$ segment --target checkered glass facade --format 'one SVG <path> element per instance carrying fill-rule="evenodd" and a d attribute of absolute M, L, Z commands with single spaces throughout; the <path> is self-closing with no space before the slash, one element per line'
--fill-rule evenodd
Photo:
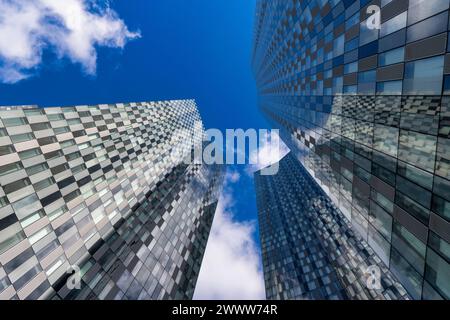
<path fill-rule="evenodd" d="M 171 101 L 55 108 L 17 107 L 0 107 L 0 299 L 188 299 L 192 297 L 215 210 L 223 174 L 222 167 L 191 163 L 176 155 L 185 150 L 189 156 L 197 144 L 202 143 L 203 128 L 194 100 Z M 79 286 L 71 287 L 67 283 L 75 284 L 76 278 L 80 279 Z"/>
<path fill-rule="evenodd" d="M 268 299 L 353 299 L 363 300 L 372 299 L 406 299 L 410 298 L 403 286 L 399 283 L 370 246 L 352 228 L 351 224 L 326 195 L 291 152 L 279 162 L 279 172 L 275 175 L 261 175 L 259 171 L 255 173 L 255 183 L 257 196 L 258 212 L 266 293 Z M 369 287 L 371 272 L 374 268 L 376 277 L 382 281 Z"/>
<path fill-rule="evenodd" d="M 448 299 L 450 294 L 450 81 L 449 0 L 281 0 L 267 1 L 259 0 L 257 4 L 254 38 L 253 66 L 260 97 L 260 108 L 274 126 L 281 129 L 282 136 L 306 169 L 353 225 L 354 229 L 366 240 L 384 263 L 401 282 L 414 299 Z M 380 8 L 380 29 L 370 27 L 374 12 L 368 8 L 373 4 Z"/>

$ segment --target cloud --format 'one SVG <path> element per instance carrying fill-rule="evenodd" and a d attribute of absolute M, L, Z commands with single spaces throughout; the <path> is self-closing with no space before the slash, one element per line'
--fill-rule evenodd
<path fill-rule="evenodd" d="M 278 135 L 276 139 L 269 138 L 268 135 L 270 134 L 266 134 L 265 140 L 267 141 L 263 146 L 253 151 L 250 155 L 250 165 L 247 166 L 246 171 L 248 175 L 253 176 L 254 172 L 273 164 L 277 163 L 279 161 L 291 151 L 289 149 Z M 275 134 L 275 131 L 272 131 L 272 134 Z"/>
<path fill-rule="evenodd" d="M 234 203 L 232 190 L 230 186 L 239 174 L 235 172 L 227 172 L 224 190 L 220 198 L 201 268 L 194 295 L 194 299 L 230 300 L 235 299 L 240 300 L 265 299 L 265 293 L 260 255 L 253 237 L 256 226 L 256 221 L 239 222 L 235 220 Z"/>
<path fill-rule="evenodd" d="M 101 5 L 95 0 L 0 0 L 0 81 L 6 83 L 14 83 L 32 76 L 34 72 L 42 62 L 42 57 L 44 50 L 49 49 L 56 53 L 57 57 L 61 59 L 66 57 L 73 63 L 79 63 L 87 74 L 92 75 L 96 73 L 97 52 L 95 47 L 102 46 L 116 48 L 123 48 L 128 41 L 140 37 L 139 32 L 130 32 L 124 22 L 107 4 Z"/>
<path fill-rule="evenodd" d="M 225 177 L 226 181 L 233 183 L 235 183 L 239 181 L 240 179 L 240 175 L 238 171 L 232 170 L 228 170 Z"/>

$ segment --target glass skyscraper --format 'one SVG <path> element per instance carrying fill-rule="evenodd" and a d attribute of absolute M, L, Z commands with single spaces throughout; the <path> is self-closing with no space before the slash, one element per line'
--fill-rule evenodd
<path fill-rule="evenodd" d="M 280 129 L 282 137 L 308 172 L 372 248 L 414 299 L 450 299 L 450 77 L 449 0 L 345 0 L 261 1 L 257 3 L 254 37 L 253 66 L 259 92 L 260 108 L 274 126 Z M 380 9 L 380 27 L 373 26 L 374 6 Z"/>
<path fill-rule="evenodd" d="M 192 163 L 174 155 L 190 155 L 203 138 L 203 127 L 194 100 L 68 107 L 42 108 L 24 106 L 0 108 L 0 299 L 188 299 L 192 297 L 213 218 L 223 177 L 223 167 Z"/>
<path fill-rule="evenodd" d="M 352 230 L 351 224 L 342 214 L 298 161 L 293 154 L 290 153 L 279 162 L 279 172 L 274 175 L 263 175 L 259 172 L 255 172 L 255 182 L 265 285 L 267 299 L 410 299 L 404 287 L 398 282 L 367 242 Z"/>

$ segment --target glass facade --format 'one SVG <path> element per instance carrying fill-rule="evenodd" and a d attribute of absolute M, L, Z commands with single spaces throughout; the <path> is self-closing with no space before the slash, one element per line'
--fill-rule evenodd
<path fill-rule="evenodd" d="M 450 244 L 450 92 L 449 0 L 344 0 L 266 1 L 260 0 L 257 5 L 254 37 L 253 66 L 259 92 L 260 108 L 274 126 L 281 129 L 282 137 L 310 174 L 406 288 L 414 299 L 448 299 L 450 286 L 450 262 L 448 255 L 433 245 L 437 240 L 444 247 Z M 380 7 L 381 29 L 373 28 L 367 23 L 373 13 L 367 9 L 372 5 Z"/>
<path fill-rule="evenodd" d="M 267 299 L 406 299 L 410 298 L 403 286 L 398 282 L 367 242 L 360 237 L 356 231 L 352 230 L 352 225 L 326 195 L 320 187 L 300 164 L 291 152 L 279 162 L 279 172 L 275 175 L 262 175 L 258 172 L 255 173 L 255 181 L 256 191 L 266 293 Z M 380 286 L 368 286 L 370 270 L 376 266 L 379 270 Z M 380 219 L 380 224 L 385 222 L 386 216 Z"/>
<path fill-rule="evenodd" d="M 174 150 L 186 151 L 189 156 L 197 144 L 202 143 L 203 127 L 194 100 L 68 107 L 64 108 L 0 107 L 0 282 L 0 299 L 191 299 L 192 297 L 213 218 L 223 177 L 223 167 L 200 164 L 188 164 L 183 157 L 173 157 Z M 176 136 L 180 129 L 184 133 L 183 140 Z M 66 285 L 79 279 L 79 286 Z"/>

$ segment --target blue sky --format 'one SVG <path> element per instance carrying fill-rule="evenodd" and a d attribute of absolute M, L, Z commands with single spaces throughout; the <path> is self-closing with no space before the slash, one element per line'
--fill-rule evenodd
<path fill-rule="evenodd" d="M 96 1 L 104 6 L 106 2 L 114 12 L 104 23 L 115 28 L 110 34 L 99 34 L 91 22 L 78 31 L 82 37 L 89 37 L 89 42 L 74 42 L 70 39 L 47 36 L 49 40 L 40 46 L 29 47 L 30 39 L 25 37 L 23 48 L 18 47 L 14 55 L 8 52 L 9 47 L 0 42 L 0 75 L 7 84 L 0 84 L 0 105 L 37 104 L 41 106 L 61 106 L 108 103 L 195 98 L 206 127 L 223 129 L 232 128 L 267 128 L 268 125 L 257 109 L 256 103 L 257 95 L 250 64 L 252 44 L 255 0 L 117 0 L 108 2 Z M 254 256 L 258 249 L 256 217 L 256 206 L 252 180 L 245 166 L 230 168 L 224 195 L 215 224 L 214 238 L 222 252 L 222 257 L 211 256 L 212 249 L 208 248 L 203 269 L 200 276 L 198 298 L 258 298 L 263 296 L 259 256 Z M 241 231 L 241 237 L 234 235 L 240 242 L 225 250 L 219 245 L 225 245 L 230 234 Z M 89 0 L 71 0 L 64 5 L 69 6 L 69 2 L 76 6 L 86 4 Z M 7 81 L 4 70 L 13 71 L 15 81 Z M 226 283 L 212 283 L 214 278 L 221 274 Z M 231 265 L 238 266 L 242 261 L 242 268 L 233 270 L 242 276 L 230 272 Z M 97 12 L 87 6 L 84 13 L 90 19 L 89 12 Z M 64 12 L 61 2 L 54 5 L 56 10 Z M 85 51 L 78 52 L 78 47 L 88 44 Z M 20 33 L 10 38 L 21 40 Z M 36 3 L 47 3 L 51 0 L 40 0 Z M 42 10 L 37 6 L 32 12 Z M 40 27 L 36 27 L 36 32 L 41 33 Z M 113 24 L 121 19 L 121 25 Z"/>

